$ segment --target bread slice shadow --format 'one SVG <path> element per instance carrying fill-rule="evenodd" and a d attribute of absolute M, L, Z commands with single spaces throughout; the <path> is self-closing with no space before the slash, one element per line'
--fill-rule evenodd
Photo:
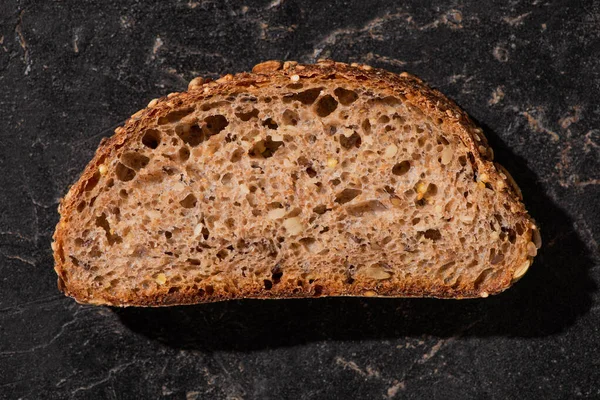
<path fill-rule="evenodd" d="M 598 289 L 588 273 L 593 264 L 590 251 L 574 229 L 574 221 L 549 198 L 524 159 L 512 153 L 488 127 L 482 124 L 498 161 L 508 169 L 521 187 L 528 209 L 541 228 L 543 244 L 533 265 L 523 279 L 503 293 L 486 299 L 464 300 L 355 298 L 324 298 L 277 300 L 241 300 L 199 305 L 162 308 L 139 308 L 113 309 L 127 328 L 172 347 L 207 351 L 232 349 L 244 351 L 291 346 L 310 342 L 327 340 L 346 341 L 388 339 L 428 335 L 444 338 L 459 336 L 491 337 L 496 336 L 523 337 L 542 337 L 555 334 L 568 328 L 591 309 L 592 301 L 591 294 Z"/>

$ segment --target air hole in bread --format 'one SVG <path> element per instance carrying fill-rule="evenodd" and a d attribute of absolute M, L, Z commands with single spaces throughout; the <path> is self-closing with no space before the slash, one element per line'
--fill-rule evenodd
<path fill-rule="evenodd" d="M 507 237 L 509 242 L 513 244 L 516 242 L 516 235 L 517 237 L 515 230 L 514 230 L 510 228 L 502 227 L 501 230 L 502 232 L 506 233 L 506 237 Z"/>
<path fill-rule="evenodd" d="M 107 240 L 109 245 L 113 245 L 113 244 L 122 242 L 122 238 L 117 234 L 113 232 L 108 221 L 105 213 L 102 213 L 101 216 L 97 217 L 95 223 L 96 226 L 102 228 L 105 232 Z"/>
<path fill-rule="evenodd" d="M 207 227 L 205 226 L 204 226 L 201 231 L 201 233 L 203 237 L 204 240 L 207 240 L 209 237 L 210 233 Z"/>
<path fill-rule="evenodd" d="M 283 112 L 282 117 L 282 121 L 284 125 L 292 126 L 296 126 L 299 119 L 299 117 L 298 113 L 292 110 L 288 109 L 287 109 Z"/>
<path fill-rule="evenodd" d="M 149 158 L 139 153 L 135 152 L 124 152 L 121 157 L 121 162 L 126 166 L 136 171 L 138 171 L 143 168 L 147 166 L 150 160 Z"/>
<path fill-rule="evenodd" d="M 184 109 L 173 111 L 169 113 L 165 116 L 158 119 L 158 124 L 161 125 L 177 122 L 178 121 L 190 114 L 194 111 L 194 108 L 187 108 L 185 109 Z"/>
<path fill-rule="evenodd" d="M 331 210 L 332 209 L 328 209 L 326 205 L 319 205 L 313 208 L 313 212 L 320 215 L 325 214 L 326 212 Z"/>
<path fill-rule="evenodd" d="M 221 115 L 215 115 L 204 118 L 204 123 L 205 123 L 204 127 L 210 137 L 211 136 L 218 134 L 229 125 L 229 123 L 225 116 Z"/>
<path fill-rule="evenodd" d="M 271 118 L 268 118 L 262 122 L 262 125 L 265 126 L 270 129 L 275 130 L 278 128 L 278 124 Z"/>
<path fill-rule="evenodd" d="M 476 290 L 480 290 L 480 288 L 485 286 L 486 282 L 490 279 L 494 271 L 492 268 L 487 268 L 481 272 L 477 278 L 474 282 L 474 289 Z"/>
<path fill-rule="evenodd" d="M 221 183 L 224 185 L 230 185 L 234 176 L 233 173 L 225 173 L 221 178 Z"/>
<path fill-rule="evenodd" d="M 438 229 L 427 229 L 427 230 L 423 232 L 423 236 L 427 239 L 434 241 L 440 240 L 443 237 Z"/>
<path fill-rule="evenodd" d="M 502 252 L 498 251 L 497 253 L 495 248 L 493 248 L 490 250 L 490 254 L 489 259 L 491 265 L 493 265 L 501 263 L 504 259 L 504 255 Z"/>
<path fill-rule="evenodd" d="M 340 204 L 345 204 L 351 201 L 362 193 L 362 191 L 357 189 L 346 188 L 340 192 L 336 195 L 335 202 L 339 203 Z"/>
<path fill-rule="evenodd" d="M 392 172 L 394 175 L 401 176 L 407 173 L 410 169 L 410 162 L 405 160 L 399 163 L 395 164 L 393 168 L 392 167 Z"/>
<path fill-rule="evenodd" d="M 380 124 L 385 124 L 389 122 L 390 120 L 390 118 L 386 115 L 382 115 L 378 118 L 377 123 Z M 387 131 L 387 126 L 386 129 Z"/>
<path fill-rule="evenodd" d="M 378 200 L 368 200 L 370 201 L 362 202 L 357 204 L 351 205 L 347 207 L 347 211 L 350 216 L 360 217 L 367 213 L 374 213 L 387 210 L 386 206 Z"/>
<path fill-rule="evenodd" d="M 361 124 L 361 128 L 366 135 L 370 135 L 372 130 L 372 128 L 369 119 L 367 118 L 368 119 L 364 119 Z"/>
<path fill-rule="evenodd" d="M 283 275 L 283 272 L 278 264 L 271 270 L 271 279 L 274 285 L 275 284 L 281 283 L 280 282 Z"/>
<path fill-rule="evenodd" d="M 437 139 L 437 143 L 442 145 L 446 146 L 450 145 L 450 143 L 446 138 L 442 136 L 438 136 Z"/>
<path fill-rule="evenodd" d="M 304 248 L 310 253 L 315 253 L 318 249 L 318 244 L 316 239 L 311 237 L 306 237 L 299 240 L 299 241 Z"/>
<path fill-rule="evenodd" d="M 181 124 L 176 126 L 175 131 L 176 133 L 182 141 L 192 147 L 195 147 L 206 140 L 206 136 L 202 129 L 197 125 L 185 125 Z M 174 143 L 175 146 L 177 143 Z"/>
<path fill-rule="evenodd" d="M 184 146 L 178 150 L 179 160 L 182 162 L 184 162 L 188 160 L 190 156 L 190 151 L 188 147 Z"/>
<path fill-rule="evenodd" d="M 360 135 L 356 132 L 355 132 L 347 138 L 345 135 L 340 135 L 339 138 L 340 145 L 345 149 L 348 150 L 354 147 L 356 148 L 360 148 L 362 141 Z"/>
<path fill-rule="evenodd" d="M 81 201 L 77 206 L 77 210 L 78 212 L 82 212 L 85 208 L 86 207 L 86 203 L 85 201 Z"/>
<path fill-rule="evenodd" d="M 240 161 L 244 153 L 244 150 L 240 148 L 239 148 L 232 152 L 230 160 L 233 163 Z"/>
<path fill-rule="evenodd" d="M 148 129 L 144 134 L 142 137 L 142 144 L 147 147 L 151 149 L 156 149 L 159 145 L 161 142 L 161 135 L 159 131 L 154 129 Z"/>
<path fill-rule="evenodd" d="M 217 257 L 220 261 L 221 261 L 225 259 L 228 255 L 229 253 L 227 249 L 222 249 L 216 253 Z"/>
<path fill-rule="evenodd" d="M 201 110 L 204 111 L 209 111 L 209 110 L 228 106 L 230 103 L 227 101 L 216 101 L 218 102 L 206 103 L 201 106 Z"/>
<path fill-rule="evenodd" d="M 135 171 L 129 168 L 120 162 L 116 164 L 115 172 L 116 176 L 120 181 L 127 182 L 132 180 L 135 176 L 136 175 Z"/>
<path fill-rule="evenodd" d="M 320 285 L 315 285 L 313 288 L 313 292 L 315 297 L 321 296 L 323 292 L 323 287 Z"/>
<path fill-rule="evenodd" d="M 515 226 L 516 231 L 518 235 L 523 235 L 524 231 L 524 227 L 523 226 L 519 221 Z"/>
<path fill-rule="evenodd" d="M 281 141 L 276 141 L 272 140 L 271 136 L 267 136 L 266 140 L 262 140 L 255 143 L 249 151 L 248 153 L 251 158 L 264 158 L 264 159 L 272 157 L 275 153 L 284 143 Z"/>
<path fill-rule="evenodd" d="M 84 191 L 88 192 L 94 189 L 97 185 L 101 177 L 100 172 L 97 171 L 89 178 L 84 187 Z"/>
<path fill-rule="evenodd" d="M 241 120 L 245 122 L 248 121 L 253 118 L 258 118 L 259 112 L 257 109 L 253 108 L 251 111 L 247 112 L 236 112 L 235 115 Z"/>
<path fill-rule="evenodd" d="M 316 112 L 319 117 L 324 118 L 326 117 L 335 111 L 339 103 L 330 95 L 325 95 L 317 102 L 316 107 Z"/>
<path fill-rule="evenodd" d="M 190 192 L 184 199 L 180 201 L 180 205 L 185 208 L 193 208 L 196 206 L 197 202 L 197 201 L 196 197 L 192 194 Z"/>
<path fill-rule="evenodd" d="M 351 104 L 358 99 L 358 95 L 355 91 L 346 89 L 339 87 L 334 90 L 335 97 L 336 96 L 337 97 L 339 101 L 342 105 L 347 106 Z"/>
<path fill-rule="evenodd" d="M 282 99 L 284 103 L 289 103 L 293 101 L 298 101 L 305 105 L 312 105 L 316 100 L 320 94 L 323 88 L 319 86 L 318 88 L 314 88 L 306 90 L 305 91 L 293 94 L 284 95 Z"/>
<path fill-rule="evenodd" d="M 191 265 L 195 266 L 199 266 L 201 265 L 201 261 L 197 259 L 189 258 L 185 261 Z"/>

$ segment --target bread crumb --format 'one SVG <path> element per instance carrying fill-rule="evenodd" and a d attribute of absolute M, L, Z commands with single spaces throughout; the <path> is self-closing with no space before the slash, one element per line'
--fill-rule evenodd
<path fill-rule="evenodd" d="M 391 158 L 393 157 L 397 154 L 398 150 L 397 146 L 394 144 L 390 144 L 392 145 L 387 146 L 384 152 L 384 157 L 387 158 Z"/>
<path fill-rule="evenodd" d="M 286 230 L 289 234 L 294 235 L 301 233 L 304 229 L 301 219 L 298 217 L 287 218 L 283 223 L 283 225 Z"/>
<path fill-rule="evenodd" d="M 441 158 L 441 163 L 442 165 L 446 165 L 450 163 L 452 161 L 453 155 L 453 149 L 449 146 L 448 146 L 442 151 Z"/>
<path fill-rule="evenodd" d="M 365 269 L 365 275 L 370 278 L 372 279 L 379 280 L 383 280 L 391 278 L 391 274 L 385 270 L 383 266 L 379 264 L 373 264 Z"/>
<path fill-rule="evenodd" d="M 327 161 L 327 166 L 330 168 L 335 168 L 337 166 L 338 162 L 338 160 L 334 158 L 328 158 Z"/>
<path fill-rule="evenodd" d="M 247 185 L 245 184 L 240 184 L 239 187 L 241 194 L 245 195 L 246 194 L 250 193 L 250 191 Z"/>
<path fill-rule="evenodd" d="M 272 220 L 279 219 L 283 218 L 284 217 L 286 213 L 285 209 L 281 208 L 277 208 L 277 209 L 272 210 L 267 213 L 267 218 Z"/>
<path fill-rule="evenodd" d="M 107 165 L 101 164 L 98 169 L 99 173 L 103 176 L 107 173 L 108 170 L 106 166 Z"/>

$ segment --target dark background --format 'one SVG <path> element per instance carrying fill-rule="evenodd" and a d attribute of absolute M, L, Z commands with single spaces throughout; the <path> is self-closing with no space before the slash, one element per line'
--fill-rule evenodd
<path fill-rule="evenodd" d="M 539 1 L 473 2 L 412 1 L 402 4 L 391 1 L 223 1 L 0 1 L 0 399 L 118 399 L 158 398 L 179 399 L 503 399 L 600 398 L 600 308 L 598 304 L 600 212 L 600 2 Z M 243 301 L 159 309 L 115 309 L 80 305 L 58 293 L 50 248 L 58 201 L 91 158 L 100 140 L 151 99 L 185 89 L 190 78 L 245 71 L 267 58 L 310 62 L 322 57 L 414 73 L 455 100 L 483 126 L 498 157 L 521 185 L 528 208 L 541 227 L 544 245 L 529 273 L 514 287 L 496 298 L 462 301 L 383 299 L 321 299 L 278 301 Z"/>

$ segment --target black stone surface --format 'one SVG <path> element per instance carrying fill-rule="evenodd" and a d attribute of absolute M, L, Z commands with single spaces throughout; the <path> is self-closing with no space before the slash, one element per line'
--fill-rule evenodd
<path fill-rule="evenodd" d="M 12 1 L 0 0 L 0 399 L 121 399 L 156 398 L 179 399 L 549 399 L 600 398 L 600 309 L 598 305 L 600 210 L 600 6 L 599 2 L 538 1 L 483 2 L 443 1 L 289 1 Z M 541 226 L 544 246 L 529 273 L 515 287 L 501 295 L 483 300 L 455 301 L 384 299 L 319 299 L 284 301 L 243 301 L 160 309 L 114 309 L 79 305 L 58 293 L 49 240 L 58 219 L 57 202 L 91 157 L 100 140 L 151 99 L 185 88 L 190 78 L 246 70 L 265 59 L 293 59 L 306 62 L 322 57 L 412 72 L 450 96 L 483 125 L 499 161 L 509 169 L 522 188 L 528 207 Z"/>

